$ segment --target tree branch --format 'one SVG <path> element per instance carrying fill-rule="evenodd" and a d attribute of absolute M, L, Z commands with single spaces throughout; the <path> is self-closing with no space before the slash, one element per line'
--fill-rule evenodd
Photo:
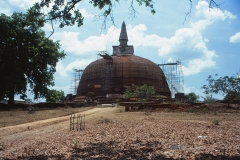
<path fill-rule="evenodd" d="M 53 21 L 51 19 L 51 26 L 52 30 L 51 33 L 48 37 L 48 39 L 52 36 L 54 32 Z"/>
<path fill-rule="evenodd" d="M 209 2 L 209 8 L 219 8 L 221 4 L 225 3 L 224 2 L 220 4 L 216 3 L 215 0 L 208 0 Z M 189 18 L 191 16 L 192 8 L 192 0 L 189 0 L 190 6 L 190 8 L 188 12 L 186 14 L 185 12 L 185 17 L 183 23 L 183 25 L 186 21 L 188 17 Z"/>
<path fill-rule="evenodd" d="M 135 9 L 133 4 L 133 0 L 131 0 L 131 1 L 130 5 L 128 9 L 129 9 L 129 13 L 130 17 L 132 17 L 131 21 L 132 20 L 135 19 L 137 17 L 136 14 L 137 13 L 138 13 Z"/>
<path fill-rule="evenodd" d="M 186 15 L 185 16 L 183 24 L 186 22 L 187 18 L 189 18 L 191 14 L 192 8 L 192 0 L 189 0 L 190 4 L 190 8 L 188 12 L 184 14 Z"/>
<path fill-rule="evenodd" d="M 52 31 L 49 37 L 54 33 L 54 30 L 53 21 L 59 21 L 59 27 L 62 28 L 65 26 L 71 26 L 75 24 L 77 21 L 79 27 L 83 25 L 84 16 L 83 18 L 82 15 L 76 7 L 76 5 L 82 1 L 84 0 L 41 0 L 41 2 L 39 3 L 35 3 L 34 7 L 38 9 L 44 8 L 45 7 L 49 7 L 51 3 L 54 3 L 49 12 L 44 16 L 49 16 L 44 19 L 46 24 L 48 21 L 51 25 L 52 29 Z M 108 21 L 112 21 L 110 22 L 115 26 L 114 16 L 113 12 L 113 8 L 115 5 L 115 3 L 119 3 L 120 0 L 88 0 L 90 4 L 91 4 L 95 7 L 98 7 L 99 10 L 106 8 L 100 15 L 96 15 L 94 19 L 99 21 L 99 19 L 103 20 L 101 28 L 101 32 L 104 30 L 108 30 L 106 25 Z M 154 5 L 152 4 L 156 3 L 151 0 L 135 0 L 138 4 L 139 6 L 143 5 L 150 10 L 153 15 L 155 12 Z M 130 0 L 129 13 L 132 20 L 137 17 L 137 12 L 134 6 L 134 0 Z M 190 6 L 189 12 L 185 13 L 184 23 L 186 22 L 187 18 L 189 18 L 191 14 L 192 10 L 192 0 L 189 0 Z M 209 8 L 219 7 L 220 5 L 215 2 L 215 0 L 208 0 L 209 6 Z M 128 0 L 124 1 L 128 2 Z"/>

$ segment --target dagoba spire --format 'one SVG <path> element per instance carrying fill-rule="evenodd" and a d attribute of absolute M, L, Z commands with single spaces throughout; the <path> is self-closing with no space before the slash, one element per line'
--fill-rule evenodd
<path fill-rule="evenodd" d="M 119 39 L 120 45 L 121 46 L 127 46 L 128 38 L 126 28 L 125 22 L 123 21 L 122 25 Z"/>
<path fill-rule="evenodd" d="M 125 22 L 123 21 L 120 34 L 119 39 L 120 45 L 118 46 L 113 46 L 113 55 L 133 55 L 134 53 L 134 49 L 132 45 L 128 45 L 127 42 L 128 42 L 128 38 L 126 28 Z"/>

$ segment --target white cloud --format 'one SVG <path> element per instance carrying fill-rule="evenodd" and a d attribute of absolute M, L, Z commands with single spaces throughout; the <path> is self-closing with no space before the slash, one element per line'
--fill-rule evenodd
<path fill-rule="evenodd" d="M 9 15 L 13 14 L 11 13 L 12 11 L 10 9 L 10 8 L 6 2 L 4 1 L 0 1 L 0 9 L 1 13 L 3 13 L 9 16 Z"/>
<path fill-rule="evenodd" d="M 89 13 L 85 10 L 87 9 L 82 8 L 84 9 L 81 9 L 79 10 L 83 17 L 86 18 L 94 18 L 94 14 Z"/>
<path fill-rule="evenodd" d="M 159 55 L 162 56 L 171 56 L 171 55 L 176 57 L 176 54 L 181 54 L 177 56 L 183 58 L 186 63 L 185 63 L 183 67 L 183 71 L 184 75 L 188 75 L 195 74 L 200 72 L 204 69 L 206 68 L 210 68 L 215 66 L 215 62 L 213 59 L 217 57 L 217 56 L 214 51 L 209 51 L 206 45 L 208 41 L 207 39 L 203 38 L 199 32 L 194 30 L 190 28 L 183 28 L 176 31 L 174 36 L 168 39 L 167 42 L 159 45 Z"/>
<path fill-rule="evenodd" d="M 184 92 L 185 94 L 189 94 L 189 93 L 193 92 L 197 95 L 201 97 L 199 97 L 200 99 L 203 94 L 202 91 L 198 89 L 193 86 L 188 86 L 184 85 Z"/>
<path fill-rule="evenodd" d="M 69 93 L 72 86 L 70 85 L 66 85 L 68 86 L 54 86 L 50 87 L 50 89 L 54 89 L 60 91 L 62 90 L 64 92 L 65 96 Z"/>
<path fill-rule="evenodd" d="M 128 44 L 130 45 L 134 45 L 135 48 L 142 46 L 143 47 L 154 47 L 158 49 L 158 55 L 163 58 L 170 59 L 178 59 L 181 57 L 184 61 L 183 71 L 185 76 L 194 74 L 198 73 L 207 68 L 215 67 L 216 63 L 214 59 L 218 57 L 214 50 L 209 50 L 206 43 L 210 43 L 208 39 L 202 36 L 201 31 L 205 29 L 210 25 L 218 21 L 223 21 L 227 19 L 232 19 L 237 18 L 233 14 L 227 11 L 221 11 L 219 8 L 209 9 L 208 3 L 205 1 L 199 1 L 196 7 L 196 17 L 201 17 L 196 21 L 191 23 L 191 28 L 181 28 L 175 31 L 175 34 L 169 38 L 160 36 L 156 34 L 147 34 L 147 28 L 144 24 L 140 24 L 135 26 L 128 25 L 127 28 L 129 41 Z M 74 53 L 80 55 L 85 54 L 89 52 L 95 52 L 103 50 L 106 50 L 106 46 L 118 45 L 119 43 L 117 41 L 119 37 L 120 29 L 111 26 L 108 30 L 106 34 L 102 34 L 98 36 L 90 36 L 84 40 L 80 40 L 81 36 L 78 32 L 58 32 L 54 34 L 54 38 L 60 39 L 62 46 L 66 52 Z M 236 36 L 233 36 L 231 42 L 235 42 Z"/>
<path fill-rule="evenodd" d="M 15 6 L 25 9 L 26 9 L 32 6 L 34 3 L 39 2 L 39 0 L 9 0 L 9 4 L 10 3 Z"/>
<path fill-rule="evenodd" d="M 239 43 L 240 41 L 240 32 L 239 32 L 234 35 L 230 37 L 230 43 Z"/>
<path fill-rule="evenodd" d="M 164 57 L 171 58 L 171 56 L 179 58 L 180 57 L 186 61 L 186 65 L 184 67 L 184 74 L 187 75 L 195 74 L 201 72 L 203 69 L 213 67 L 215 66 L 215 62 L 213 59 L 217 57 L 214 51 L 209 51 L 206 45 L 208 41 L 207 39 L 202 37 L 201 33 L 191 28 L 184 28 L 178 29 L 175 33 L 175 35 L 169 38 L 161 37 L 155 34 L 146 34 L 147 27 L 143 24 L 140 24 L 133 27 L 130 25 L 127 26 L 129 40 L 128 45 L 134 45 L 135 48 L 140 46 L 149 47 L 154 47 L 158 48 L 158 56 Z M 102 34 L 99 36 L 91 36 L 81 42 L 80 38 L 80 34 L 76 32 L 59 32 L 54 34 L 54 39 L 60 39 L 62 46 L 66 52 L 70 52 L 81 55 L 90 52 L 95 52 L 103 50 L 106 50 L 106 45 L 116 45 L 120 44 L 117 41 L 119 37 L 120 29 L 114 28 L 113 26 L 108 29 L 107 34 Z M 58 67 L 61 67 L 60 63 Z M 64 74 L 65 72 L 61 73 Z"/>
<path fill-rule="evenodd" d="M 82 41 L 80 39 L 80 33 L 76 32 L 66 32 L 68 31 L 57 32 L 51 37 L 56 40 L 60 40 L 61 45 L 62 43 L 62 48 L 67 52 L 71 52 L 79 55 L 84 54 L 90 52 L 95 52 L 99 51 L 106 50 L 106 45 L 113 45 L 115 41 L 116 45 L 117 43 L 117 38 L 120 32 L 119 29 L 114 29 L 113 25 L 112 27 L 109 28 L 107 34 L 102 34 L 99 36 L 91 36 L 86 39 Z"/>
<path fill-rule="evenodd" d="M 209 51 L 206 45 L 208 39 L 202 37 L 200 32 L 191 28 L 184 28 L 178 29 L 175 33 L 175 35 L 169 38 L 163 38 L 159 36 L 154 34 L 150 35 L 146 35 L 144 32 L 146 31 L 146 26 L 142 25 L 138 25 L 137 29 L 137 33 L 134 28 L 128 30 L 130 36 L 132 33 L 131 40 L 133 36 L 133 44 L 137 44 L 134 46 L 140 46 L 157 47 L 159 56 L 164 57 L 168 57 L 168 59 L 174 59 L 171 56 L 183 58 L 186 62 L 183 68 L 184 75 L 188 75 L 195 74 L 200 72 L 204 69 L 214 67 L 215 63 L 214 58 L 218 57 L 217 56 L 214 51 Z"/>
<path fill-rule="evenodd" d="M 159 54 L 160 56 L 164 56 L 168 55 L 173 54 L 177 51 L 184 51 L 192 49 L 193 50 L 194 48 L 198 50 L 201 50 L 205 45 L 202 37 L 199 32 L 197 32 L 194 30 L 190 28 L 181 28 L 183 29 L 179 29 L 176 31 L 174 36 L 164 40 L 166 42 L 159 44 Z"/>
<path fill-rule="evenodd" d="M 73 69 L 83 69 L 89 64 L 93 61 L 92 60 L 88 60 L 82 59 L 84 60 L 78 60 L 78 59 L 74 61 L 69 64 L 65 67 L 62 62 L 63 61 L 59 61 L 56 66 L 56 73 L 63 77 L 65 77 L 69 76 L 68 73 L 71 72 L 73 73 Z"/>
<path fill-rule="evenodd" d="M 119 40 L 120 29 L 116 28 L 112 26 L 108 29 L 106 34 L 102 34 L 99 36 L 91 36 L 85 39 L 86 40 L 81 40 L 80 41 L 81 37 L 80 33 L 76 32 L 70 32 L 65 31 L 53 33 L 55 34 L 51 37 L 55 40 L 60 40 L 61 45 L 62 43 L 62 48 L 67 52 L 69 52 L 80 55 L 85 54 L 91 52 L 95 52 L 99 51 L 106 50 L 106 46 L 119 45 L 118 38 Z M 166 43 L 168 39 L 166 38 L 162 38 L 157 35 L 153 34 L 154 35 L 148 35 L 144 33 L 147 29 L 145 25 L 144 24 L 140 24 L 133 27 L 130 25 L 127 26 L 129 40 L 128 44 L 130 45 L 134 45 L 134 47 L 145 46 L 157 47 L 161 46 Z"/>
<path fill-rule="evenodd" d="M 183 86 L 184 88 L 184 93 L 187 94 L 193 92 L 194 89 L 195 91 L 195 87 L 190 87 L 185 85 Z"/>
<path fill-rule="evenodd" d="M 216 62 L 211 59 L 212 58 L 208 58 L 202 57 L 204 58 L 193 59 L 188 61 L 187 65 L 184 65 L 182 69 L 185 76 L 195 74 L 200 72 L 204 69 L 214 67 L 216 63 Z"/>
<path fill-rule="evenodd" d="M 199 1 L 196 7 L 196 17 L 204 17 L 204 19 L 198 21 L 193 23 L 191 23 L 192 28 L 196 30 L 202 30 L 206 29 L 206 27 L 212 24 L 216 21 L 220 21 L 219 20 L 223 21 L 228 18 L 230 19 L 234 19 L 237 17 L 231 13 L 230 12 L 225 10 L 223 11 L 218 8 L 209 8 L 209 5 L 207 1 Z"/>

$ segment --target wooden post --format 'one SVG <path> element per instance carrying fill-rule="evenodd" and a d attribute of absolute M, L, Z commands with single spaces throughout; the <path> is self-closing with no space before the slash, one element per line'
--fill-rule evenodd
<path fill-rule="evenodd" d="M 79 114 L 75 115 L 77 116 L 73 115 L 70 115 L 70 130 L 74 130 L 74 124 L 76 129 L 77 131 L 80 130 L 86 129 L 85 128 L 85 115 L 83 116 Z M 75 117 L 76 119 L 76 124 L 75 121 Z"/>
<path fill-rule="evenodd" d="M 79 126 L 78 127 L 79 122 L 79 118 L 80 118 L 78 114 L 77 117 L 76 129 L 78 132 Z"/>
<path fill-rule="evenodd" d="M 127 104 L 125 107 L 125 112 L 128 112 L 129 110 L 129 106 Z"/>
<path fill-rule="evenodd" d="M 73 116 L 73 131 L 74 129 L 74 125 L 75 113 Z"/>
<path fill-rule="evenodd" d="M 70 131 L 71 129 L 71 121 L 72 115 L 70 115 Z"/>
<path fill-rule="evenodd" d="M 71 115 L 70 118 L 70 130 L 74 130 L 74 123 L 75 115 Z"/>
<path fill-rule="evenodd" d="M 85 129 L 85 114 L 84 116 L 84 131 Z"/>
<path fill-rule="evenodd" d="M 82 131 L 82 115 L 80 118 L 80 128 Z"/>

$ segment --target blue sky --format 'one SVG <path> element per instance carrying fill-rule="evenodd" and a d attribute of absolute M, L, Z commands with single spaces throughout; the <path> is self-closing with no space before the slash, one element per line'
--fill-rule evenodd
<path fill-rule="evenodd" d="M 203 0 L 197 1 L 193 1 L 192 11 L 190 16 L 184 23 L 185 14 L 190 8 L 190 4 L 188 0 L 156 0 L 154 7 L 157 14 L 151 15 L 150 10 L 141 5 L 140 7 L 135 3 L 135 8 L 137 12 L 135 19 L 129 13 L 129 9 L 130 1 L 123 1 L 119 4 L 115 4 L 114 11 L 114 16 L 115 26 L 108 20 L 106 30 L 102 30 L 102 19 L 97 20 L 94 18 L 102 12 L 95 8 L 86 0 L 77 5 L 85 18 L 83 26 L 79 28 L 75 26 L 67 27 L 61 29 L 55 26 L 55 33 L 50 37 L 54 40 L 59 40 L 62 45 L 62 49 L 67 54 L 66 58 L 57 63 L 57 71 L 55 74 L 55 89 L 62 90 L 67 94 L 71 92 L 71 82 L 74 75 L 73 68 L 83 69 L 91 62 L 97 59 L 97 52 L 105 50 L 112 55 L 112 46 L 119 44 L 118 39 L 122 22 L 125 21 L 129 38 L 128 45 L 134 45 L 134 54 L 149 59 L 158 64 L 161 63 L 174 62 L 179 59 L 181 60 L 184 77 L 184 89 L 185 93 L 194 92 L 200 96 L 205 96 L 201 87 L 208 82 L 206 80 L 209 75 L 217 74 L 220 76 L 231 75 L 240 72 L 240 0 L 231 0 L 225 1 L 219 0 L 215 0 L 218 4 L 222 3 L 219 8 L 208 9 L 208 2 Z M 32 4 L 39 0 L 2 0 L 0 3 L 0 12 L 10 15 L 14 12 L 25 12 Z M 43 29 L 49 34 L 51 30 L 50 25 L 46 25 Z M 217 98 L 222 98 L 221 95 L 213 95 Z M 33 96 L 29 95 L 30 99 Z"/>

